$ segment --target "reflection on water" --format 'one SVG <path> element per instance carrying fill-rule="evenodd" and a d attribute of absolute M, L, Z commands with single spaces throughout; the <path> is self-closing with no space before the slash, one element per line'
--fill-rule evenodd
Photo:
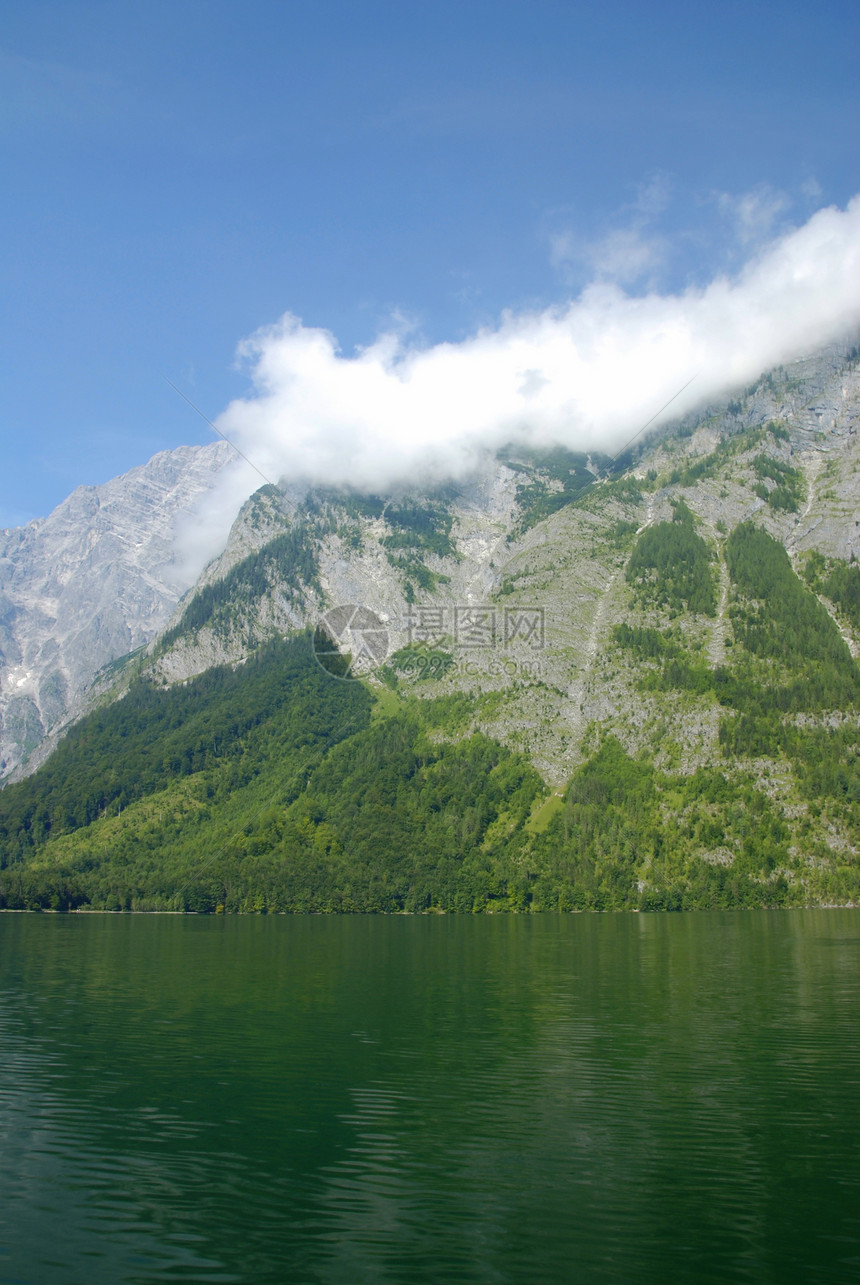
<path fill-rule="evenodd" d="M 853 912 L 804 912 L 669 916 L 491 918 L 219 919 L 98 916 L 0 916 L 0 1282 L 58 1282 L 666 1281 L 837 1282 L 860 1275 L 860 920 Z"/>

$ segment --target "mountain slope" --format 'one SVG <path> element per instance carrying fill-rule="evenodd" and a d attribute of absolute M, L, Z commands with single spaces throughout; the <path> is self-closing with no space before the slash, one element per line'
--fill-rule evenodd
<path fill-rule="evenodd" d="M 781 542 L 799 570 L 812 551 L 847 562 L 860 548 L 860 379 L 855 351 L 832 350 L 768 375 L 746 393 L 684 422 L 644 449 L 628 473 L 594 476 L 595 462 L 564 452 L 487 461 L 482 475 L 443 493 L 387 498 L 319 493 L 297 507 L 268 487 L 251 499 L 236 521 L 227 554 L 179 611 L 147 663 L 160 680 L 178 682 L 217 663 L 236 663 L 262 642 L 317 623 L 324 610 L 352 602 L 376 612 L 389 635 L 390 669 L 417 693 L 480 692 L 484 698 L 476 725 L 529 757 L 545 778 L 559 788 L 583 757 L 582 738 L 592 721 L 609 727 L 633 753 L 646 746 L 662 754 L 659 724 L 678 698 L 644 699 L 628 661 L 612 643 L 617 623 L 655 628 L 682 614 L 684 635 L 717 665 L 731 640 L 724 543 L 733 527 L 751 518 Z M 651 602 L 628 576 L 630 561 L 641 556 L 650 529 L 662 530 L 683 501 L 712 562 L 714 603 L 706 613 L 696 601 Z M 708 758 L 716 744 L 718 708 L 701 701 L 677 732 L 682 760 L 689 766 Z M 854 653 L 860 643 L 856 628 L 826 600 Z M 469 613 L 484 613 L 485 633 L 466 637 Z"/>
<path fill-rule="evenodd" d="M 286 497 L 266 487 L 243 507 L 225 553 L 178 608 L 166 630 L 123 673 L 116 690 L 126 698 L 77 725 L 60 751 L 35 777 L 0 793 L 0 895 L 10 904 L 294 910 L 587 909 L 855 903 L 860 895 L 860 672 L 854 659 L 860 646 L 860 451 L 858 354 L 843 347 L 769 374 L 744 393 L 674 426 L 617 465 L 568 452 L 506 452 L 458 487 L 384 497 L 328 492 Z M 158 707 L 160 720 L 142 740 L 119 730 L 135 711 Z M 361 657 L 360 620 L 372 619 L 376 649 Z M 262 712 L 252 727 L 235 713 L 245 707 Z M 139 745 L 134 760 L 123 760 L 122 744 Z"/>
<path fill-rule="evenodd" d="M 214 486 L 223 470 L 234 458 L 230 447 L 221 442 L 205 447 L 188 447 L 158 454 L 146 464 L 100 487 L 80 487 L 48 517 L 14 530 L 0 532 L 0 779 L 6 778 L 41 746 L 51 735 L 82 711 L 85 695 L 97 672 L 105 665 L 148 642 L 162 629 L 181 593 L 189 587 L 174 564 L 176 520 Z"/>
<path fill-rule="evenodd" d="M 535 772 L 503 748 L 478 735 L 452 745 L 431 735 L 455 715 L 450 703 L 411 702 L 380 710 L 362 683 L 335 681 L 314 662 L 307 636 L 270 646 L 239 670 L 213 670 L 174 693 L 135 682 L 123 701 L 83 718 L 42 771 L 0 794 L 0 905 L 209 910 L 414 910 L 437 906 L 471 909 L 508 895 L 504 877 L 485 847 L 495 825 L 503 841 L 522 826 L 543 786 Z"/>

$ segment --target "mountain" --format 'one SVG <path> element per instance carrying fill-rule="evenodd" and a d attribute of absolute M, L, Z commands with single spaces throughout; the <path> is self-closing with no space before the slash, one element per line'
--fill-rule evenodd
<path fill-rule="evenodd" d="M 209 446 L 185 447 L 155 455 L 149 462 L 101 486 L 80 487 L 49 516 L 17 529 L 0 531 L 0 780 L 10 777 L 28 758 L 51 747 L 58 731 L 83 711 L 89 689 L 99 669 L 150 641 L 162 629 L 181 594 L 191 587 L 174 558 L 176 522 L 213 488 L 235 453 L 220 441 Z"/>
<path fill-rule="evenodd" d="M 668 746 L 649 726 L 682 698 L 663 693 L 656 703 L 641 687 L 641 673 L 614 641 L 615 625 L 671 626 L 714 665 L 724 663 L 730 633 L 726 538 L 741 523 L 752 520 L 779 541 L 799 570 L 812 550 L 841 563 L 860 553 L 860 378 L 854 349 L 835 348 L 768 375 L 747 391 L 674 426 L 633 460 L 599 474 L 600 461 L 559 449 L 541 457 L 508 451 L 465 484 L 435 493 L 385 498 L 317 492 L 298 506 L 268 487 L 254 495 L 238 516 L 225 554 L 211 566 L 189 602 L 184 602 L 147 662 L 151 672 L 167 683 L 186 679 L 216 663 L 236 664 L 260 644 L 316 623 L 321 613 L 342 604 L 357 604 L 374 612 L 389 633 L 389 669 L 417 693 L 461 691 L 483 695 L 480 729 L 526 754 L 549 783 L 561 787 L 583 755 L 583 736 L 591 723 L 611 728 L 633 753 L 650 746 L 663 762 Z M 697 540 L 704 540 L 715 601 L 702 612 L 679 592 L 654 599 L 627 574 L 670 524 L 681 501 L 691 510 Z M 717 706 L 676 729 L 680 759 L 689 767 L 710 754 L 716 734 Z M 849 619 L 820 595 L 851 650 L 858 647 Z M 484 611 L 485 635 L 466 636 L 470 613 Z M 655 577 L 657 569 L 642 566 L 640 578 Z M 529 635 L 530 611 L 540 628 Z"/>
<path fill-rule="evenodd" d="M 40 772 L 0 793 L 0 895 L 7 904 L 245 910 L 591 909 L 852 903 L 860 897 L 860 675 L 855 658 L 860 650 L 860 378 L 857 349 L 842 345 L 767 374 L 754 385 L 671 426 L 614 461 L 560 449 L 538 454 L 510 447 L 456 486 L 384 496 L 261 489 L 238 514 L 227 546 L 146 649 L 114 668 L 114 697 L 75 725 Z"/>

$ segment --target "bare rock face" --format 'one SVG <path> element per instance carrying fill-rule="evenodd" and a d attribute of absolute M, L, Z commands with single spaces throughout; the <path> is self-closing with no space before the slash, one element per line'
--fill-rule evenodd
<path fill-rule="evenodd" d="M 263 487 L 244 504 L 236 517 L 223 553 L 209 564 L 192 592 L 177 608 L 168 633 L 153 644 L 146 671 L 168 684 L 183 682 L 216 665 L 242 663 L 256 646 L 318 624 L 325 611 L 350 604 L 373 612 L 387 632 L 392 650 L 409 642 L 411 620 L 421 614 L 425 600 L 450 623 L 456 611 L 487 602 L 495 591 L 507 556 L 507 539 L 517 518 L 517 474 L 489 454 L 469 479 L 449 488 L 446 498 L 431 500 L 410 491 L 407 503 L 427 504 L 450 518 L 450 550 L 447 555 L 421 550 L 421 561 L 434 579 L 433 589 L 406 588 L 411 573 L 402 554 L 389 546 L 393 530 L 386 517 L 395 500 L 380 501 L 381 513 L 370 516 L 344 510 L 345 494 L 331 493 L 324 499 L 297 489 Z M 304 582 L 293 566 L 265 560 L 279 536 L 302 531 L 313 553 L 314 583 Z M 244 570 L 246 576 L 230 588 L 235 597 L 198 626 L 188 627 L 184 612 L 202 592 Z M 267 591 L 247 591 L 251 581 L 259 585 L 262 571 Z"/>
<path fill-rule="evenodd" d="M 234 455 L 225 442 L 161 452 L 145 464 L 101 486 L 79 487 L 48 516 L 16 529 L 0 531 L 0 781 L 8 778 L 55 732 L 79 714 L 95 675 L 102 667 L 149 642 L 165 624 L 181 594 L 190 587 L 174 562 L 176 525 L 216 483 Z"/>

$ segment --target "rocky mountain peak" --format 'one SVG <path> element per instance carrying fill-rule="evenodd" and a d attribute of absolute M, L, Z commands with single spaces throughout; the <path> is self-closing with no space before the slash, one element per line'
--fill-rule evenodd
<path fill-rule="evenodd" d="M 79 713 L 95 674 L 104 666 L 150 641 L 162 629 L 181 594 L 190 587 L 174 563 L 176 525 L 214 486 L 235 455 L 225 442 L 160 452 L 147 463 L 100 486 L 80 486 L 48 516 L 19 528 L 0 532 L 0 779 L 8 778 L 49 737 Z"/>

